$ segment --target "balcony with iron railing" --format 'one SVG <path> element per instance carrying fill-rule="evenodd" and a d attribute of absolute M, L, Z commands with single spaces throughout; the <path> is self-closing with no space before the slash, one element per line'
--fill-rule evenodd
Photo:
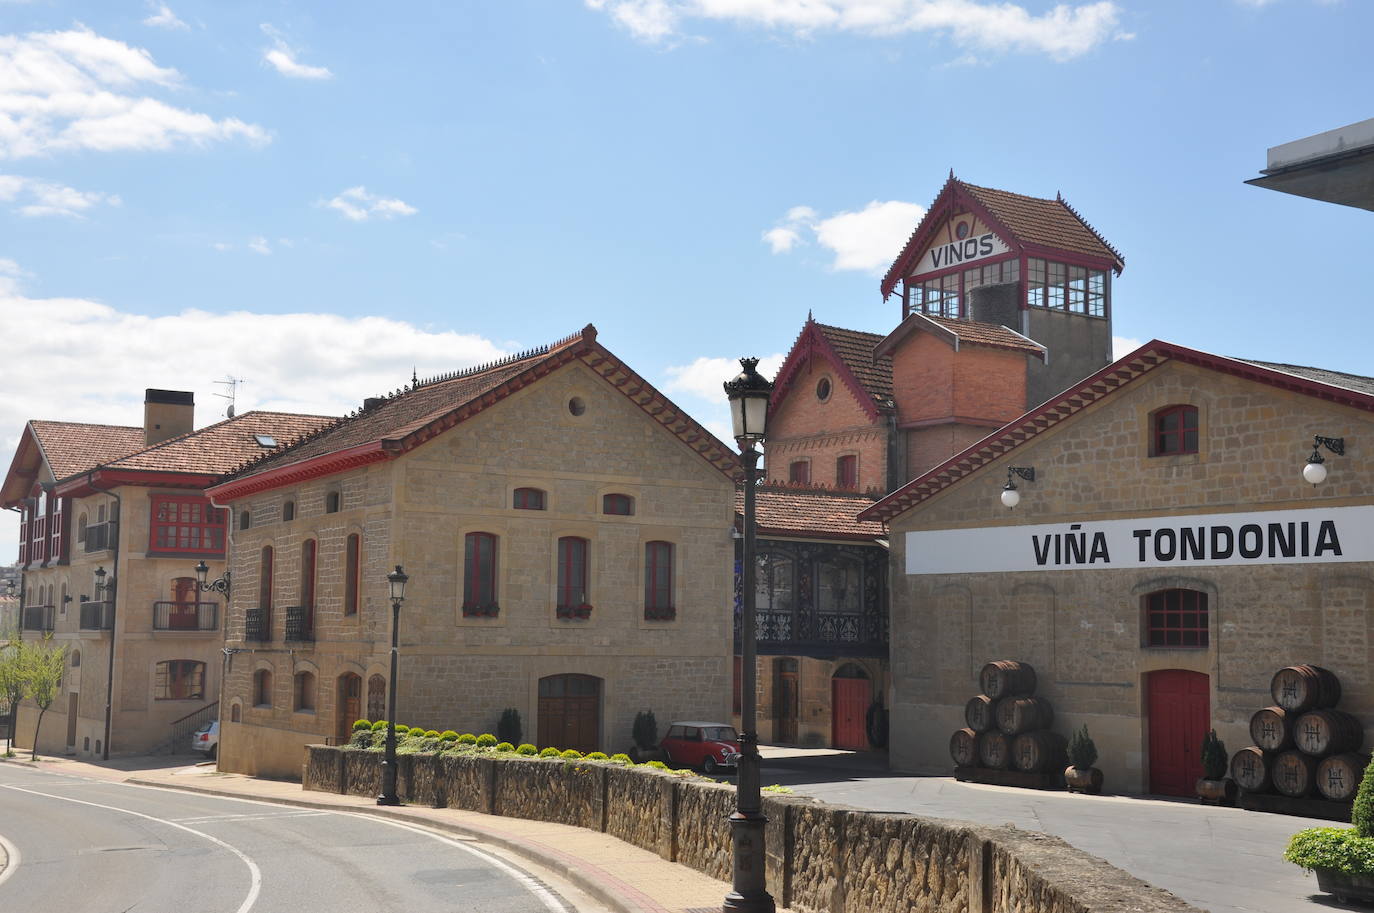
<path fill-rule="evenodd" d="M 112 548 L 117 538 L 117 525 L 114 520 L 103 523 L 89 525 L 85 532 L 84 550 L 87 554 Z"/>
<path fill-rule="evenodd" d="M 245 627 L 244 640 L 248 642 L 265 643 L 270 642 L 272 638 L 271 621 L 271 609 L 259 608 L 250 608 L 245 611 Z"/>
<path fill-rule="evenodd" d="M 218 630 L 218 602 L 193 602 L 155 601 L 154 605 L 153 630 L 160 631 L 211 632 Z"/>
<path fill-rule="evenodd" d="M 54 605 L 37 605 L 25 607 L 23 611 L 22 623 L 24 631 L 31 631 L 48 633 L 54 631 Z"/>
<path fill-rule="evenodd" d="M 313 611 L 311 607 L 305 606 L 292 606 L 286 608 L 286 620 L 285 641 L 290 642 L 313 642 L 315 638 L 313 623 Z"/>
<path fill-rule="evenodd" d="M 81 603 L 79 611 L 79 628 L 83 631 L 107 631 L 112 629 L 113 625 L 114 608 L 112 603 L 107 601 L 89 601 Z"/>

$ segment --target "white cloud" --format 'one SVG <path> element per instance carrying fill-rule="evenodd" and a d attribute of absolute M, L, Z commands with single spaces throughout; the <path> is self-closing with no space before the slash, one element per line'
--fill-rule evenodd
<path fill-rule="evenodd" d="M 118 195 L 94 191 L 80 191 L 58 183 L 15 175 L 0 174 L 0 202 L 20 204 L 14 210 L 22 215 L 31 216 L 57 215 L 81 218 L 85 211 L 103 203 L 114 206 L 122 205 Z"/>
<path fill-rule="evenodd" d="M 728 403 L 722 385 L 739 374 L 741 367 L 738 358 L 712 357 L 703 356 L 686 365 L 665 367 L 667 380 L 663 385 L 665 392 L 676 395 L 685 394 L 695 399 L 687 408 L 691 415 L 721 440 L 728 443 L 732 441 L 732 429 Z M 775 353 L 761 358 L 757 369 L 765 378 L 775 377 L 785 357 L 785 353 Z"/>
<path fill-rule="evenodd" d="M 87 149 L 101 151 L 166 149 L 183 144 L 202 145 L 236 138 L 263 145 L 271 138 L 262 127 L 233 118 L 216 119 L 207 114 L 175 107 L 142 92 L 155 88 L 165 90 L 179 87 L 182 76 L 174 69 L 158 67 L 148 51 L 103 37 L 83 26 L 68 31 L 0 35 L 0 159 L 28 157 L 53 152 Z"/>
<path fill-rule="evenodd" d="M 1117 336 L 1112 336 L 1112 356 L 1113 360 L 1117 360 L 1134 351 L 1144 344 L 1142 340 L 1133 338 Z"/>
<path fill-rule="evenodd" d="M 266 238 L 260 236 L 250 239 L 247 245 L 250 250 L 259 254 L 266 255 L 270 255 L 272 250 Z"/>
<path fill-rule="evenodd" d="M 306 65 L 297 61 L 296 56 L 297 51 L 289 46 L 281 33 L 269 24 L 264 23 L 260 27 L 263 32 L 273 40 L 273 46 L 263 50 L 263 59 L 272 66 L 281 74 L 288 77 L 311 80 L 323 80 L 332 78 L 333 74 L 327 67 Z"/>
<path fill-rule="evenodd" d="M 166 4 L 157 4 L 149 3 L 149 7 L 155 10 L 154 14 L 142 20 L 144 25 L 174 30 L 187 30 L 189 26 L 184 21 L 180 20 Z"/>
<path fill-rule="evenodd" d="M 407 216 L 415 214 L 418 210 L 397 198 L 381 197 L 368 192 L 363 185 L 359 185 L 345 190 L 330 199 L 317 204 L 337 211 L 351 221 L 366 221 L 370 218 L 392 219 L 398 216 Z"/>
<path fill-rule="evenodd" d="M 917 204 L 900 201 L 872 201 L 859 211 L 845 211 L 823 218 L 809 206 L 794 206 L 775 227 L 762 234 L 774 254 L 789 252 L 808 236 L 835 254 L 831 268 L 838 270 L 880 271 L 893 261 L 926 210 Z"/>
<path fill-rule="evenodd" d="M 662 42 L 679 34 L 688 20 L 724 22 L 787 31 L 802 37 L 827 30 L 882 36 L 921 32 L 947 33 L 958 46 L 999 52 L 1016 51 L 1042 53 L 1060 61 L 1081 55 L 1108 40 L 1132 37 L 1120 29 L 1120 8 L 1110 0 L 1073 4 L 1060 3 L 1038 16 L 1017 3 L 985 0 L 584 0 L 589 8 L 607 13 L 615 23 L 646 42 Z"/>

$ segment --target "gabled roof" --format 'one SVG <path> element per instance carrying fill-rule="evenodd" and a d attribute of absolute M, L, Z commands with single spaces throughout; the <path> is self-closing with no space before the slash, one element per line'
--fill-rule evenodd
<path fill-rule="evenodd" d="M 27 423 L 0 492 L 0 505 L 10 507 L 26 496 L 40 473 L 41 463 L 45 461 L 54 480 L 59 480 L 90 469 L 105 461 L 124 456 L 145 446 L 145 430 L 141 427 L 41 420 L 32 420 Z"/>
<path fill-rule="evenodd" d="M 197 473 L 219 476 L 248 460 L 287 446 L 293 441 L 333 421 L 335 417 L 254 410 L 170 439 L 151 447 L 105 464 L 101 469 Z M 257 436 L 272 440 L 274 444 L 259 443 Z"/>
<path fill-rule="evenodd" d="M 709 463 L 732 480 L 740 476 L 739 458 L 732 450 L 596 341 L 597 331 L 590 324 L 581 331 L 555 343 L 490 364 L 418 382 L 305 435 L 290 446 L 239 465 L 211 490 L 216 499 L 234 498 L 400 456 L 571 362 L 581 361 Z"/>
<path fill-rule="evenodd" d="M 874 496 L 853 492 L 843 492 L 824 488 L 789 485 L 767 484 L 756 488 L 756 512 L 757 534 L 764 537 L 872 540 L 885 536 L 884 526 L 878 521 L 858 521 L 857 515 L 875 502 Z M 743 514 L 743 491 L 737 489 L 735 503 L 737 517 Z"/>
<path fill-rule="evenodd" d="M 1104 260 L 1119 274 L 1124 268 L 1124 258 L 1059 194 L 1054 199 L 1038 198 L 970 184 L 959 180 L 952 173 L 882 280 L 881 291 L 885 299 L 911 267 L 912 262 L 929 246 L 933 235 L 955 208 L 973 210 L 993 227 L 1002 229 L 1003 240 L 1014 249 L 1024 249 L 1028 246 L 1065 251 Z"/>
<path fill-rule="evenodd" d="M 874 356 L 874 347 L 883 339 L 882 335 L 820 324 L 809 316 L 777 374 L 771 401 L 774 407 L 787 395 L 802 370 L 813 356 L 831 362 L 839 379 L 847 385 L 862 407 L 874 418 L 893 409 L 893 387 L 891 358 Z"/>
<path fill-rule="evenodd" d="M 957 350 L 963 343 L 1017 351 L 1036 356 L 1044 360 L 1047 351 L 1044 346 L 1004 326 L 985 322 L 933 316 L 913 312 L 873 349 L 878 356 L 889 356 L 899 342 L 913 332 L 924 330 L 941 339 Z"/>
<path fill-rule="evenodd" d="M 1211 354 L 1155 339 L 1061 393 L 886 496 L 858 516 L 860 520 L 886 522 L 939 493 L 1045 431 L 1139 379 L 1168 361 L 1177 361 L 1374 413 L 1374 379 L 1311 368 L 1279 366 Z"/>

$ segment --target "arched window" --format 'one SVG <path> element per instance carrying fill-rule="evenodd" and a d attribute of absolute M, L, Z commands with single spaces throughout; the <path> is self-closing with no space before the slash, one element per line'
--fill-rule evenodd
<path fill-rule="evenodd" d="M 236 703 L 231 706 L 231 716 L 230 721 L 236 723 L 241 722 L 241 708 L 239 704 Z"/>
<path fill-rule="evenodd" d="M 251 524 L 251 516 L 249 511 L 245 510 L 240 513 L 239 520 L 239 530 L 246 530 L 250 528 Z"/>
<path fill-rule="evenodd" d="M 513 498 L 513 507 L 517 509 L 540 510 L 546 509 L 545 491 L 535 488 L 523 487 L 514 489 Z"/>
<path fill-rule="evenodd" d="M 272 704 L 272 672 L 267 669 L 258 669 L 253 675 L 253 706 L 270 708 Z"/>
<path fill-rule="evenodd" d="M 85 545 L 87 539 L 88 518 L 86 513 L 82 512 L 78 517 L 77 521 L 76 536 L 76 543 Z"/>
<path fill-rule="evenodd" d="M 1198 453 L 1198 408 L 1190 405 L 1175 405 L 1158 410 L 1153 414 L 1151 424 L 1152 430 L 1151 455 L 1159 456 Z"/>
<path fill-rule="evenodd" d="M 495 617 L 498 613 L 497 593 L 496 584 L 498 537 L 487 532 L 472 532 L 465 535 L 464 590 L 462 612 L 465 617 Z"/>
<path fill-rule="evenodd" d="M 366 718 L 373 722 L 386 718 L 386 680 L 379 674 L 374 674 L 369 678 L 367 700 L 367 713 Z"/>
<path fill-rule="evenodd" d="M 616 493 L 603 495 L 603 514 L 610 515 L 631 516 L 634 512 L 634 500 L 630 495 Z"/>
<path fill-rule="evenodd" d="M 70 659 L 70 664 L 72 668 L 80 668 L 82 659 L 80 650 L 73 650 Z"/>
<path fill-rule="evenodd" d="M 204 681 L 205 663 L 193 660 L 169 660 L 156 664 L 154 688 L 156 700 L 202 700 L 204 696 Z"/>
<path fill-rule="evenodd" d="M 358 611 L 360 583 L 361 548 L 360 535 L 355 533 L 348 536 L 346 540 L 345 555 L 344 586 L 344 597 L 343 610 L 345 615 L 355 615 Z"/>
<path fill-rule="evenodd" d="M 1147 646 L 1180 647 L 1207 647 L 1209 643 L 1208 593 L 1189 589 L 1173 588 L 1153 592 L 1144 597 L 1146 640 Z"/>
<path fill-rule="evenodd" d="M 307 670 L 294 674 L 294 694 L 293 709 L 298 712 L 314 712 L 316 702 L 316 686 L 315 675 Z"/>
<path fill-rule="evenodd" d="M 295 519 L 295 502 L 291 499 L 284 502 L 282 510 L 282 518 L 285 523 Z"/>
<path fill-rule="evenodd" d="M 577 537 L 563 537 L 558 540 L 557 554 L 558 562 L 557 585 L 557 617 L 589 617 L 591 607 L 589 603 L 588 586 L 588 540 Z"/>
<path fill-rule="evenodd" d="M 817 563 L 817 596 L 818 610 L 823 613 L 857 613 L 862 611 L 862 567 L 857 559 L 838 557 L 831 560 Z"/>
<path fill-rule="evenodd" d="M 645 547 L 645 618 L 652 620 L 669 620 L 675 617 L 675 609 L 673 597 L 673 576 L 674 548 L 673 544 L 665 541 L 649 541 Z"/>

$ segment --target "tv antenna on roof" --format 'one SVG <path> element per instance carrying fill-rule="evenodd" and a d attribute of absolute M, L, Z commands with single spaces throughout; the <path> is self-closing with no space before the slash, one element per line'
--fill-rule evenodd
<path fill-rule="evenodd" d="M 226 375 L 226 379 L 213 381 L 214 384 L 224 386 L 228 389 L 228 393 L 216 393 L 212 395 L 229 400 L 225 413 L 225 418 L 234 418 L 235 412 L 237 386 L 246 383 L 245 379 Z"/>

